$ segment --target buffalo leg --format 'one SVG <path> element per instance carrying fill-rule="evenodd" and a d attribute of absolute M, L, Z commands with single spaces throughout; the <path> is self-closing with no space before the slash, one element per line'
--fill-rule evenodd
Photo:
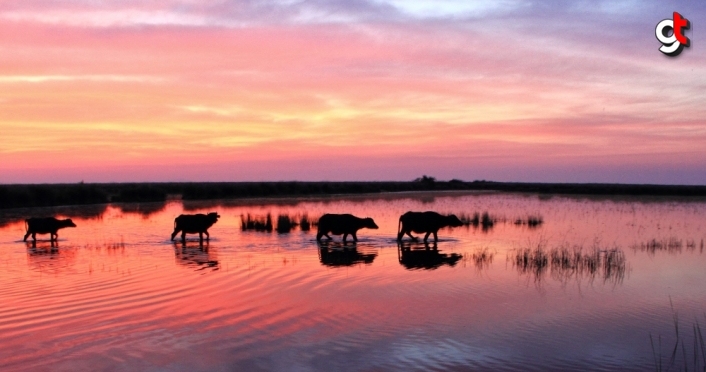
<path fill-rule="evenodd" d="M 32 238 L 35 243 L 36 241 L 36 234 L 34 231 L 32 234 Z"/>
<path fill-rule="evenodd" d="M 199 232 L 199 237 L 200 245 L 203 245 L 203 232 Z"/>
<path fill-rule="evenodd" d="M 416 241 L 417 239 L 418 241 L 418 238 L 412 235 L 411 236 L 411 231 L 407 231 L 406 234 L 412 239 Z"/>
<path fill-rule="evenodd" d="M 425 235 L 424 240 L 425 244 L 427 242 L 429 235 L 430 237 L 431 232 L 427 232 Z"/>
<path fill-rule="evenodd" d="M 346 233 L 344 234 L 343 235 L 343 242 L 345 243 L 347 239 L 348 234 Z"/>
<path fill-rule="evenodd" d="M 321 241 L 321 237 L 324 236 L 329 240 L 333 239 L 326 233 L 319 231 L 316 235 L 316 241 L 319 242 Z"/>
<path fill-rule="evenodd" d="M 439 241 L 438 240 L 437 231 L 434 231 L 433 233 L 434 237 L 434 241 L 435 243 Z"/>
<path fill-rule="evenodd" d="M 32 232 L 28 231 L 27 232 L 24 237 L 23 240 L 24 241 L 26 241 L 29 236 L 31 233 Z"/>
<path fill-rule="evenodd" d="M 400 242 L 401 242 L 403 235 L 404 237 L 404 232 L 402 231 L 403 232 L 399 232 L 397 237 L 397 241 Z"/>
<path fill-rule="evenodd" d="M 207 242 L 210 241 L 210 236 L 208 232 L 209 231 L 204 231 L 204 233 L 206 236 L 206 240 Z"/>
<path fill-rule="evenodd" d="M 50 233 L 50 242 L 51 240 L 58 241 L 58 233 Z"/>
<path fill-rule="evenodd" d="M 356 242 L 358 241 L 357 237 L 355 232 L 351 234 L 353 238 L 353 241 Z"/>
<path fill-rule="evenodd" d="M 182 231 L 181 238 L 183 244 L 185 244 L 186 234 L 186 232 L 184 231 Z"/>
<path fill-rule="evenodd" d="M 175 229 L 171 236 L 171 240 L 174 241 L 175 236 L 179 233 L 180 229 L 176 228 Z"/>

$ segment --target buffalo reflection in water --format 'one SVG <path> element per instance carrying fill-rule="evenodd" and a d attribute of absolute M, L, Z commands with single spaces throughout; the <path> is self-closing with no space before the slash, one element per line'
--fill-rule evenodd
<path fill-rule="evenodd" d="M 57 274 L 74 265 L 76 261 L 77 249 L 59 249 L 59 243 L 55 241 L 30 241 L 26 242 L 28 265 L 31 269 L 44 273 Z"/>
<path fill-rule="evenodd" d="M 176 263 L 187 267 L 193 268 L 197 271 L 209 269 L 213 271 L 220 269 L 220 265 L 215 251 L 209 248 L 209 243 L 201 244 L 198 242 L 183 244 L 174 242 L 174 248 Z"/>
<path fill-rule="evenodd" d="M 352 242 L 348 243 L 324 241 L 322 242 L 318 242 L 319 261 L 324 265 L 333 267 L 348 266 L 353 266 L 359 264 L 371 264 L 377 256 L 377 253 L 362 253 L 358 251 L 356 243 Z"/>
<path fill-rule="evenodd" d="M 419 269 L 433 270 L 445 265 L 452 267 L 456 265 L 458 261 L 462 259 L 462 255 L 455 253 L 446 254 L 439 251 L 435 243 L 428 243 L 421 244 L 410 242 L 398 242 L 398 258 L 401 265 L 410 270 Z"/>

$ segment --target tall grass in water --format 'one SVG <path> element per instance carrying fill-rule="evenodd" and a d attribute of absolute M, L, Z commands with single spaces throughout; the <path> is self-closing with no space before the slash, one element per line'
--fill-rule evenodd
<path fill-rule="evenodd" d="M 495 226 L 495 225 L 500 219 L 496 217 L 492 216 L 486 211 L 482 212 L 484 213 L 475 212 L 472 214 L 459 213 L 457 216 L 464 226 L 471 226 L 475 228 L 481 228 L 483 232 L 487 232 Z"/>
<path fill-rule="evenodd" d="M 288 233 L 296 226 L 298 226 L 298 224 L 294 218 L 292 218 L 288 215 L 284 215 L 280 214 L 277 219 L 277 224 L 276 231 L 279 233 Z"/>
<path fill-rule="evenodd" d="M 254 216 L 254 217 L 249 214 L 245 216 L 241 215 L 241 230 L 246 231 L 251 230 L 265 232 L 269 232 L 273 231 L 273 227 L 271 214 L 268 213 L 266 216 Z"/>
<path fill-rule="evenodd" d="M 698 319 L 694 319 L 692 326 L 692 337 L 680 335 L 679 319 L 678 314 L 674 309 L 672 301 L 670 296 L 670 304 L 672 311 L 676 340 L 674 346 L 670 348 L 671 352 L 666 370 L 669 371 L 674 367 L 678 370 L 690 371 L 690 365 L 692 371 L 706 371 L 706 347 Z M 649 334 L 655 367 L 655 371 L 660 372 L 664 370 L 664 363 L 662 353 L 662 335 L 657 336 L 657 348 L 655 348 L 655 341 L 652 333 Z M 688 345 L 687 340 L 691 338 L 691 345 Z M 681 356 L 681 360 L 677 359 Z M 706 319 L 706 312 L 704 316 Z"/>
<path fill-rule="evenodd" d="M 492 251 L 491 252 L 489 248 L 486 247 L 477 249 L 471 254 L 463 254 L 462 260 L 464 267 L 469 260 L 479 272 L 489 268 L 492 263 L 495 256 L 496 252 Z"/>
<path fill-rule="evenodd" d="M 514 224 L 517 226 L 526 226 L 529 228 L 536 228 L 543 224 L 543 222 L 544 222 L 542 217 L 537 215 L 531 215 L 524 218 L 519 218 L 515 219 Z"/>
<path fill-rule="evenodd" d="M 273 222 L 272 215 L 269 213 L 263 216 L 254 216 L 250 214 L 245 215 L 241 215 L 241 231 L 249 231 L 270 232 L 275 231 L 279 233 L 289 233 L 297 227 L 302 231 L 307 232 L 313 227 L 317 226 L 318 219 L 309 217 L 307 214 L 297 214 L 293 215 L 283 214 L 278 214 L 276 221 L 276 226 Z"/>
<path fill-rule="evenodd" d="M 663 239 L 652 239 L 638 244 L 634 244 L 631 248 L 635 251 L 645 252 L 652 255 L 659 251 L 663 251 L 672 254 L 681 253 L 684 248 L 689 251 L 694 251 L 696 248 L 696 242 L 693 240 L 682 240 L 675 237 L 671 237 Z M 703 239 L 701 242 L 700 251 L 703 252 Z"/>
<path fill-rule="evenodd" d="M 587 250 L 580 246 L 569 246 L 565 245 L 550 249 L 546 248 L 546 242 L 541 241 L 535 246 L 517 249 L 508 254 L 508 259 L 521 274 L 529 274 L 539 283 L 548 273 L 552 279 L 565 283 L 572 279 L 580 280 L 584 278 L 591 280 L 597 278 L 602 278 L 604 282 L 609 282 L 616 284 L 622 282 L 626 272 L 626 259 L 623 251 L 617 248 L 601 248 L 597 244 Z"/>
<path fill-rule="evenodd" d="M 483 213 L 475 212 L 471 214 L 463 213 L 457 214 L 463 225 L 468 227 L 481 228 L 483 232 L 489 232 L 496 224 L 501 223 L 513 222 L 513 220 L 509 220 L 506 218 L 492 215 L 487 211 L 481 212 Z M 537 228 L 543 224 L 543 218 L 538 215 L 530 215 L 528 216 L 514 219 L 514 226 L 526 226 L 532 229 Z"/>

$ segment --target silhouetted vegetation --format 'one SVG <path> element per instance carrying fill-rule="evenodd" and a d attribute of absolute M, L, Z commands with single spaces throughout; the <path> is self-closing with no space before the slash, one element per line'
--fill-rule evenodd
<path fill-rule="evenodd" d="M 395 182 L 391 181 L 373 182 L 214 182 L 192 183 L 129 183 L 89 184 L 84 183 L 70 184 L 24 184 L 0 185 L 0 209 L 28 207 L 95 204 L 115 202 L 137 202 L 164 201 L 169 196 L 180 196 L 185 200 L 203 200 L 272 197 L 281 197 L 392 192 L 438 190 L 478 190 L 512 192 L 527 192 L 545 194 L 623 195 L 680 196 L 706 196 L 706 186 L 648 185 L 608 184 L 555 184 L 533 183 L 509 183 L 485 181 L 466 182 L 456 179 L 449 181 L 441 181 L 425 175 L 411 182 Z"/>
<path fill-rule="evenodd" d="M 692 338 L 689 345 L 684 336 L 680 334 L 680 330 L 678 313 L 675 310 L 670 296 L 670 305 L 672 309 L 676 340 L 673 347 L 668 347 L 668 352 L 671 348 L 671 353 L 667 367 L 667 371 L 676 366 L 678 371 L 689 371 L 689 365 L 691 364 L 691 370 L 696 371 L 706 371 L 706 344 L 703 337 L 699 321 L 695 319 L 691 326 L 692 332 L 687 329 L 687 339 Z M 661 372 L 666 361 L 663 361 L 662 350 L 662 336 L 658 335 L 656 347 L 652 333 L 649 334 L 654 361 L 656 371 Z"/>
<path fill-rule="evenodd" d="M 675 237 L 669 237 L 671 238 L 659 239 L 652 239 L 642 243 L 633 245 L 631 248 L 636 251 L 642 251 L 654 255 L 656 252 L 661 251 L 669 253 L 681 253 L 684 249 L 688 251 L 694 251 L 697 247 L 697 243 L 693 240 L 682 240 Z M 704 246 L 704 242 L 702 238 L 699 246 L 700 248 L 700 252 L 703 252 Z"/>
<path fill-rule="evenodd" d="M 465 264 L 469 261 L 471 261 L 473 265 L 478 271 L 482 271 L 489 268 L 492 263 L 496 253 L 491 251 L 486 247 L 477 249 L 471 254 L 463 254 L 462 262 Z"/>
<path fill-rule="evenodd" d="M 294 219 L 287 215 L 278 215 L 276 232 L 281 233 L 289 233 L 294 227 L 298 226 L 298 224 Z"/>
<path fill-rule="evenodd" d="M 241 215 L 241 230 L 246 231 L 251 230 L 263 232 L 273 232 L 273 227 L 271 214 L 268 213 L 266 216 L 251 216 L 249 213 L 245 216 Z"/>
<path fill-rule="evenodd" d="M 578 246 L 571 247 L 563 246 L 548 250 L 544 247 L 544 243 L 540 242 L 536 247 L 526 248 L 515 250 L 507 258 L 521 274 L 529 274 L 536 281 L 541 281 L 548 271 L 552 278 L 561 282 L 566 282 L 570 279 L 578 279 L 587 278 L 591 280 L 597 277 L 602 278 L 605 282 L 620 283 L 624 277 L 626 269 L 626 259 L 623 251 L 617 248 L 606 249 L 596 246 L 586 250 Z"/>
<path fill-rule="evenodd" d="M 312 223 L 309 219 L 308 215 L 306 214 L 305 214 L 301 217 L 299 225 L 302 232 L 303 231 L 310 231 L 312 224 Z"/>
<path fill-rule="evenodd" d="M 298 227 L 302 231 L 310 231 L 311 228 L 317 225 L 317 219 L 311 219 L 307 214 L 299 215 L 278 214 L 276 221 L 276 226 L 273 222 L 272 216 L 269 212 L 267 214 L 258 216 L 249 214 L 240 216 L 241 220 L 241 230 L 244 231 L 270 232 L 275 231 L 278 233 L 288 233 Z"/>
<path fill-rule="evenodd" d="M 518 226 L 526 226 L 530 228 L 531 229 L 536 228 L 543 224 L 543 218 L 540 216 L 529 216 L 525 218 L 519 218 L 515 219 L 514 224 Z"/>
<path fill-rule="evenodd" d="M 425 190 L 432 190 L 436 188 L 436 180 L 434 177 L 426 176 L 428 175 L 423 175 L 423 176 L 414 180 L 415 183 L 420 183 L 418 184 L 422 185 Z M 457 182 L 453 184 L 458 184 Z"/>

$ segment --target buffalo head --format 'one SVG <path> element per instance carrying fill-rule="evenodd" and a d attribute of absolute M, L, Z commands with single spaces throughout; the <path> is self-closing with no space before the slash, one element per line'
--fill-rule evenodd
<path fill-rule="evenodd" d="M 64 219 L 66 220 L 62 220 L 61 223 L 62 227 L 77 227 L 77 225 L 70 219 Z"/>
<path fill-rule="evenodd" d="M 379 228 L 372 218 L 368 217 L 368 218 L 363 219 L 363 227 L 371 229 L 377 229 Z"/>
<path fill-rule="evenodd" d="M 448 224 L 448 226 L 455 227 L 459 227 L 463 225 L 462 221 L 455 215 L 453 214 L 446 216 L 446 221 Z"/>

